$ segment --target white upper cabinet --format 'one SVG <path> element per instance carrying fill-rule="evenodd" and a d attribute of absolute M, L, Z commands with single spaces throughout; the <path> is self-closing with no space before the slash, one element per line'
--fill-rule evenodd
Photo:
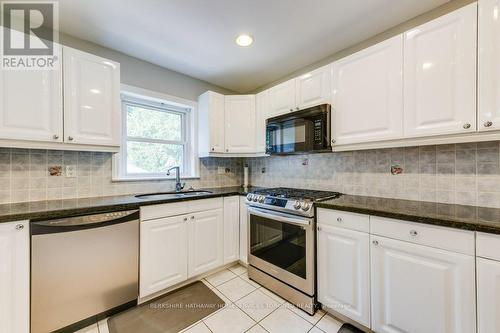
<path fill-rule="evenodd" d="M 403 82 L 402 75 L 403 49 L 402 36 L 400 35 L 370 47 L 333 63 L 332 135 L 336 145 L 400 138 L 402 134 L 403 98 Z"/>
<path fill-rule="evenodd" d="M 225 152 L 230 153 L 252 153 L 256 151 L 256 118 L 255 95 L 232 95 L 230 96 L 225 96 L 225 115 L 224 119 L 225 147 Z"/>
<path fill-rule="evenodd" d="M 140 297 L 143 298 L 187 279 L 187 260 L 188 256 L 187 249 L 187 229 L 188 215 L 170 217 L 147 221 L 143 221 L 140 225 Z"/>
<path fill-rule="evenodd" d="M 216 209 L 191 214 L 189 218 L 188 231 L 189 238 L 188 277 L 192 277 L 207 272 L 224 264 L 224 252 L 223 209 Z"/>
<path fill-rule="evenodd" d="M 240 218 L 240 196 L 232 196 L 230 197 L 224 197 L 224 264 L 236 261 L 239 259 L 239 241 L 240 234 L 239 230 Z"/>
<path fill-rule="evenodd" d="M 477 4 L 473 3 L 413 29 L 405 33 L 404 80 L 404 136 L 410 137 L 440 135 L 472 132 L 476 132 L 476 45 L 477 23 Z"/>
<path fill-rule="evenodd" d="M 63 110 L 62 87 L 62 66 L 58 66 L 58 69 L 50 70 L 0 70 L 0 139 L 41 141 L 48 142 L 63 142 Z M 54 43 L 54 47 L 59 49 L 59 55 L 61 52 L 61 46 Z"/>
<path fill-rule="evenodd" d="M 70 143 L 96 145 L 120 146 L 121 138 L 120 79 L 120 65 L 115 62 L 64 46 L 64 116 L 65 132 L 64 141 Z"/>
<path fill-rule="evenodd" d="M 446 333 L 472 333 L 476 332 L 475 291 L 475 270 L 474 257 L 434 248 L 377 236 L 371 236 L 371 258 L 372 330 L 379 333 L 393 333 L 400 332 L 423 333 L 435 332 Z"/>
<path fill-rule="evenodd" d="M 499 16 L 500 4 L 500 0 L 479 0 L 479 25 L 478 29 L 479 39 L 478 43 L 479 53 L 478 67 L 479 71 L 478 76 L 478 131 L 500 130 L 500 96 L 499 92 L 500 82 L 500 21 Z"/>
<path fill-rule="evenodd" d="M 293 79 L 277 85 L 269 89 L 269 110 L 267 118 L 269 118 L 290 112 L 295 110 L 296 106 L 296 97 L 295 93 L 296 87 L 295 79 Z"/>
<path fill-rule="evenodd" d="M 267 90 L 256 95 L 256 149 L 257 153 L 264 153 L 266 149 L 265 144 L 266 146 L 266 118 L 268 114 L 269 106 L 269 91 Z"/>
<path fill-rule="evenodd" d="M 208 91 L 198 97 L 199 123 L 199 153 L 201 157 L 205 157 L 209 155 L 209 153 L 223 153 L 225 148 L 224 145 L 224 95 L 212 91 Z"/>
<path fill-rule="evenodd" d="M 317 261 L 318 281 L 318 300 L 324 305 L 348 317 L 365 326 L 370 328 L 370 279 L 369 234 L 331 226 L 319 220 L 318 225 L 318 257 Z"/>
<path fill-rule="evenodd" d="M 30 251 L 30 244 L 29 223 L 25 221 L 0 224 L 0 333 L 28 333 L 30 322 Z"/>
<path fill-rule="evenodd" d="M 296 110 L 305 108 L 325 103 L 331 104 L 331 65 L 327 65 L 300 76 L 295 80 L 296 84 Z"/>

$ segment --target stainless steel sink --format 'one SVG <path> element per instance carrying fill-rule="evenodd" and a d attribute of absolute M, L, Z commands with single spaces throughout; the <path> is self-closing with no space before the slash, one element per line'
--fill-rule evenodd
<path fill-rule="evenodd" d="M 194 191 L 172 192 L 168 192 L 158 193 L 146 194 L 136 195 L 135 197 L 139 199 L 148 200 L 159 200 L 166 199 L 164 200 L 175 198 L 186 197 L 201 196 L 213 193 L 214 192 L 201 190 L 200 191 L 192 190 Z"/>

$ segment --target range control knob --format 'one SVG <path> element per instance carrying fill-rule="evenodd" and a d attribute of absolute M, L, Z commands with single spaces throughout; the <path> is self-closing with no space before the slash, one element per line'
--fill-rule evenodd
<path fill-rule="evenodd" d="M 263 195 L 259 195 L 258 197 L 258 201 L 259 203 L 263 203 L 265 198 Z"/>
<path fill-rule="evenodd" d="M 253 195 L 252 200 L 255 202 L 259 201 L 258 200 L 258 195 Z"/>
<path fill-rule="evenodd" d="M 311 207 L 313 205 L 309 204 L 311 203 L 303 202 L 301 206 L 302 210 L 304 211 L 308 211 Z"/>
<path fill-rule="evenodd" d="M 301 202 L 299 201 L 295 201 L 293 205 L 294 209 L 298 210 L 299 209 L 301 208 Z"/>
<path fill-rule="evenodd" d="M 253 196 L 254 195 L 250 193 L 248 194 L 247 195 L 247 201 L 252 201 Z"/>

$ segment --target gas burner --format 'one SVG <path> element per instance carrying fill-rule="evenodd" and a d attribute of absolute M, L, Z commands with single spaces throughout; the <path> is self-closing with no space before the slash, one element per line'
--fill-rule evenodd
<path fill-rule="evenodd" d="M 272 188 L 268 189 L 257 190 L 247 195 L 247 205 L 286 212 L 293 214 L 312 217 L 314 214 L 313 202 L 339 197 L 341 194 L 337 192 L 320 191 L 312 190 L 307 190 L 291 188 Z"/>

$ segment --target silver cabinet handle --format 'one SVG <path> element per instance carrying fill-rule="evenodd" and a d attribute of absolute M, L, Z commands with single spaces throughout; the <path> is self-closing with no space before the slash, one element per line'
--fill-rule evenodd
<path fill-rule="evenodd" d="M 55 135 L 54 133 L 53 138 L 55 140 L 59 139 L 59 137 L 56 133 Z"/>
<path fill-rule="evenodd" d="M 468 129 L 471 128 L 471 124 L 469 123 L 465 123 L 463 126 L 464 129 Z"/>
<path fill-rule="evenodd" d="M 24 229 L 24 225 L 22 224 L 17 224 L 15 228 L 17 230 L 23 230 Z"/>
<path fill-rule="evenodd" d="M 71 141 L 75 140 L 74 139 L 72 136 L 68 136 L 68 140 Z"/>
<path fill-rule="evenodd" d="M 374 246 L 378 246 L 379 244 L 380 243 L 376 240 L 373 240 L 372 243 Z"/>
<path fill-rule="evenodd" d="M 337 222 L 342 223 L 343 221 L 344 220 L 340 217 L 338 217 L 337 220 Z"/>
<path fill-rule="evenodd" d="M 418 233 L 416 230 L 411 230 L 410 233 L 410 235 L 415 237 L 416 235 L 417 237 Z"/>
<path fill-rule="evenodd" d="M 484 123 L 484 127 L 488 127 L 487 128 L 492 126 L 493 124 L 493 122 L 491 121 L 487 121 Z"/>

